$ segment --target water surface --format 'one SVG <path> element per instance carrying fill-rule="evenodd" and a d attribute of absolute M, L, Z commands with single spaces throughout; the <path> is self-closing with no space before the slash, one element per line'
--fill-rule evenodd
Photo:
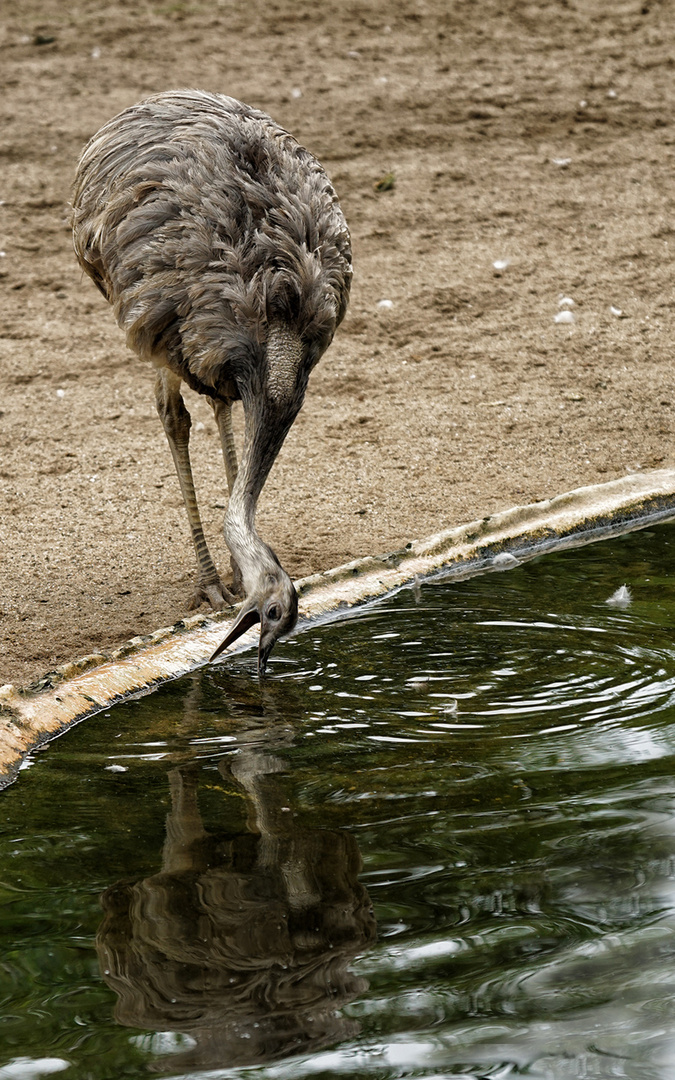
<path fill-rule="evenodd" d="M 246 653 L 88 721 L 30 759 L 15 785 L 0 796 L 0 1080 L 56 1075 L 76 1080 L 143 1076 L 294 1078 L 604 1077 L 672 1078 L 675 1064 L 675 526 L 669 525 L 460 583 L 438 582 L 399 594 L 339 623 L 310 629 L 277 647 L 263 685 L 255 677 L 255 653 Z M 605 600 L 625 582 L 634 596 L 628 608 L 609 606 Z"/>

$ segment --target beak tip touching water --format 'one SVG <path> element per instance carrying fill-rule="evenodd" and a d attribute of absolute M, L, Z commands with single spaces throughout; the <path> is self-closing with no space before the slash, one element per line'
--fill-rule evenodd
<path fill-rule="evenodd" d="M 262 624 L 258 652 L 258 675 L 261 677 L 266 674 L 267 664 L 270 655 L 276 640 L 276 638 L 269 639 L 269 635 L 264 633 L 265 628 Z"/>

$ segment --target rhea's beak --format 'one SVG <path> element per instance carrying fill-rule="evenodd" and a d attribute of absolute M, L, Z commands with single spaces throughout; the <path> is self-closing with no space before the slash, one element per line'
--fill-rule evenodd
<path fill-rule="evenodd" d="M 268 659 L 275 643 L 278 637 L 278 627 L 272 628 L 263 615 L 261 622 L 261 626 L 258 653 L 258 675 L 262 677 L 265 673 Z"/>
<path fill-rule="evenodd" d="M 253 626 L 260 621 L 260 613 L 257 606 L 254 605 L 248 606 L 244 604 L 237 618 L 224 639 L 212 654 L 209 662 L 214 661 L 226 648 L 240 637 Z M 265 663 L 270 650 L 268 650 L 264 657 L 263 668 Z M 260 670 L 260 652 L 258 664 L 260 674 L 264 673 Z"/>

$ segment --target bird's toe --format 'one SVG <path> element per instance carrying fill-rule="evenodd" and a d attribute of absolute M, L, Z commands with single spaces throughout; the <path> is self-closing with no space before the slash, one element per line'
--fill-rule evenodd
<path fill-rule="evenodd" d="M 208 584 L 198 583 L 188 605 L 189 610 L 194 610 L 207 602 L 213 609 L 219 611 L 233 606 L 238 602 L 237 597 L 219 580 Z"/>

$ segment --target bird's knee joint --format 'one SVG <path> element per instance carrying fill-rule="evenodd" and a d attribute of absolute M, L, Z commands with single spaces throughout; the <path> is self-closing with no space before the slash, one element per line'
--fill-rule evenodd
<path fill-rule="evenodd" d="M 181 398 L 177 400 L 158 394 L 156 401 L 157 411 L 163 425 L 166 435 L 178 442 L 189 442 L 189 434 L 192 423 L 190 415 Z"/>

